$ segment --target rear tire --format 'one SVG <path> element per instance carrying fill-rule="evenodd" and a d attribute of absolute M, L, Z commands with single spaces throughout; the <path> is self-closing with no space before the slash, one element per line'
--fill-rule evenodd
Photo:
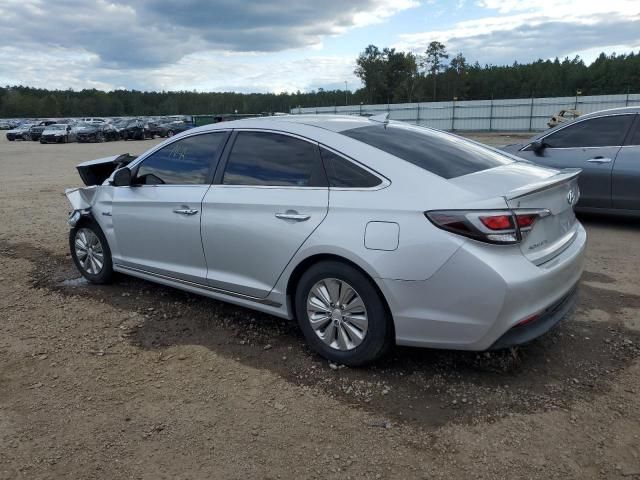
<path fill-rule="evenodd" d="M 313 350 L 331 361 L 350 366 L 361 366 L 372 362 L 381 357 L 391 345 L 393 328 L 386 305 L 371 279 L 354 267 L 338 261 L 323 261 L 312 266 L 303 274 L 298 283 L 295 295 L 295 310 L 297 319 L 307 341 Z"/>
<path fill-rule="evenodd" d="M 92 220 L 87 220 L 76 225 L 69 233 L 69 242 L 71 255 L 76 266 L 82 276 L 92 283 L 97 284 L 103 284 L 110 283 L 114 276 L 111 253 L 107 240 L 98 224 Z"/>

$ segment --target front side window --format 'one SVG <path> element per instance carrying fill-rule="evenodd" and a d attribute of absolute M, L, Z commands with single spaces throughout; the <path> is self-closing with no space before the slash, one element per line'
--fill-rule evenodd
<path fill-rule="evenodd" d="M 347 188 L 371 188 L 379 185 L 383 182 L 379 178 L 341 156 L 336 154 L 325 148 L 321 148 L 321 154 L 329 182 L 330 187 Z"/>
<path fill-rule="evenodd" d="M 174 142 L 155 152 L 144 160 L 140 165 L 137 172 L 135 184 L 151 185 L 165 184 L 174 185 L 207 184 L 209 173 L 216 166 L 212 164 L 218 157 L 218 151 L 222 148 L 227 132 L 214 132 L 188 137 Z"/>
<path fill-rule="evenodd" d="M 304 187 L 326 185 L 317 145 L 300 139 L 275 133 L 242 131 L 238 133 L 227 163 L 222 183 L 229 185 L 291 186 Z"/>
<path fill-rule="evenodd" d="M 548 148 L 574 148 L 616 146 L 621 146 L 633 119 L 633 115 L 612 115 L 580 121 L 579 121 L 545 137 L 543 141 Z"/>
<path fill-rule="evenodd" d="M 372 125 L 345 130 L 340 133 L 390 154 L 446 179 L 450 179 L 514 162 L 514 160 L 504 155 L 475 143 L 447 133 L 435 130 L 394 123 L 390 123 L 386 125 Z"/>

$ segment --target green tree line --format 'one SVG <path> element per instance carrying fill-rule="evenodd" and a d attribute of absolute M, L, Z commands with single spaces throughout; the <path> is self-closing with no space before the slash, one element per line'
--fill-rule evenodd
<path fill-rule="evenodd" d="M 640 91 L 640 53 L 601 55 L 589 66 L 580 57 L 538 61 L 526 64 L 516 63 L 506 66 L 470 64 L 461 52 L 450 56 L 444 44 L 436 41 L 429 44 L 422 55 L 369 45 L 357 58 L 354 72 L 364 86 L 354 92 L 320 89 L 307 92 L 255 93 L 177 91 L 150 92 L 131 90 L 100 91 L 95 89 L 75 90 L 50 90 L 19 86 L 0 87 L 0 118 L 21 117 L 109 116 L 238 113 L 286 112 L 295 107 L 331 106 L 353 104 L 395 103 L 455 99 L 464 100 L 537 97 L 572 96 L 578 91 L 583 95 L 614 94 Z"/>

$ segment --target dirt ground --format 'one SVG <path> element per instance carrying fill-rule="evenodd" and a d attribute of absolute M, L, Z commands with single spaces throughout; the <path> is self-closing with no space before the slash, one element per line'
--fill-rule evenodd
<path fill-rule="evenodd" d="M 309 351 L 295 325 L 279 319 L 127 277 L 109 286 L 91 286 L 79 279 L 68 253 L 65 187 L 81 185 L 74 166 L 81 161 L 119 153 L 142 153 L 155 141 L 56 145 L 7 141 L 0 138 L 0 479 L 180 479 L 315 478 L 319 479 L 590 478 L 640 478 L 640 222 L 582 217 L 590 238 L 578 312 L 547 335 L 526 346 L 506 352 L 474 353 L 397 348 L 372 368 L 352 369 L 333 366 Z M 473 136 L 494 145 L 518 141 L 518 136 Z"/>

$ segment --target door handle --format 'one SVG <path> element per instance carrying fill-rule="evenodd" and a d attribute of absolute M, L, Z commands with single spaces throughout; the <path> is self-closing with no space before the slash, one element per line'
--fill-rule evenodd
<path fill-rule="evenodd" d="M 300 214 L 294 210 L 288 210 L 284 213 L 276 213 L 275 216 L 276 218 L 286 220 L 292 220 L 298 222 L 309 220 L 310 215 L 304 214 Z"/>
<path fill-rule="evenodd" d="M 184 209 L 174 209 L 173 212 L 177 214 L 189 216 L 194 215 L 198 213 L 198 210 L 194 209 L 182 208 Z"/>
<path fill-rule="evenodd" d="M 600 156 L 598 156 L 587 160 L 587 162 L 592 163 L 600 164 L 611 163 L 613 159 Z"/>

